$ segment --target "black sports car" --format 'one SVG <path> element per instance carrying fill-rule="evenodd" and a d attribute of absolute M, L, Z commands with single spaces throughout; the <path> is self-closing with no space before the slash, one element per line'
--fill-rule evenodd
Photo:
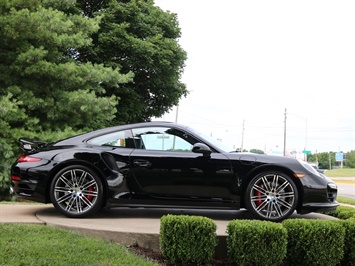
<path fill-rule="evenodd" d="M 336 199 L 337 185 L 306 163 L 292 158 L 235 152 L 223 147 L 222 143 L 185 126 L 168 122 L 148 122 L 120 126 L 98 130 L 49 144 L 21 140 L 25 153 L 13 164 L 11 172 L 13 192 L 19 197 L 45 203 L 52 203 L 58 211 L 69 217 L 85 217 L 94 213 L 101 208 L 119 206 L 146 207 L 239 209 L 244 207 L 257 218 L 272 221 L 281 221 L 294 212 L 303 213 L 333 210 L 338 206 Z"/>

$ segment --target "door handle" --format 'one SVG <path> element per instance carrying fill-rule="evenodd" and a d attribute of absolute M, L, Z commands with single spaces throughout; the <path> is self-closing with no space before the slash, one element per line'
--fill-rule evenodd
<path fill-rule="evenodd" d="M 139 167 L 150 167 L 151 165 L 151 163 L 149 161 L 145 160 L 138 159 L 133 161 L 133 165 Z"/>

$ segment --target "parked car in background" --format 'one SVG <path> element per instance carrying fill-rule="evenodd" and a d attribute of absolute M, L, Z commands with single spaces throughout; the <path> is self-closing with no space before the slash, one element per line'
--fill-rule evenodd
<path fill-rule="evenodd" d="M 58 211 L 68 217 L 78 218 L 90 216 L 103 207 L 109 208 L 122 206 L 137 207 L 149 207 L 235 209 L 245 208 L 258 219 L 273 221 L 282 221 L 294 212 L 303 213 L 333 210 L 339 205 L 336 200 L 337 187 L 334 182 L 319 173 L 307 163 L 292 158 L 237 152 L 229 150 L 222 143 L 187 126 L 168 122 L 148 122 L 144 123 L 125 125 L 98 130 L 49 144 L 21 139 L 24 152 L 13 165 L 11 170 L 12 188 L 16 196 L 44 203 L 52 203 Z"/>
<path fill-rule="evenodd" d="M 318 172 L 322 174 L 324 174 L 325 170 L 326 169 L 319 169 L 317 166 L 313 165 L 311 166 Z"/>

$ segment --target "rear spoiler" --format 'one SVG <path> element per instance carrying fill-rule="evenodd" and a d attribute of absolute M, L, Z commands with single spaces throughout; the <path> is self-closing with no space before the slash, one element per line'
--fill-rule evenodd
<path fill-rule="evenodd" d="M 39 148 L 45 147 L 47 144 L 48 143 L 37 141 L 30 141 L 20 138 L 19 141 L 20 141 L 22 145 L 22 149 L 26 154 L 36 152 L 38 149 Z"/>

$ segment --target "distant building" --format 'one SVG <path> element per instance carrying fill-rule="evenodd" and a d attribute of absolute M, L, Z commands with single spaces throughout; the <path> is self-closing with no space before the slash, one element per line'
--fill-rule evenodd
<path fill-rule="evenodd" d="M 285 156 L 295 158 L 301 160 L 306 160 L 307 157 L 306 156 L 302 151 L 301 149 L 287 149 L 286 152 Z M 276 147 L 277 148 L 273 149 L 272 148 L 266 151 L 266 154 L 270 155 L 283 156 L 283 150 Z"/>

